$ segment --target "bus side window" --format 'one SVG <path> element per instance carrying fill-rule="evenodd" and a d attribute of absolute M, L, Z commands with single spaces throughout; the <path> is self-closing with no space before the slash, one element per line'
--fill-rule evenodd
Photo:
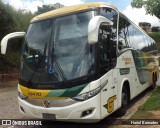
<path fill-rule="evenodd" d="M 99 51 L 98 49 L 99 53 L 99 65 L 100 75 L 102 75 L 106 73 L 110 68 L 109 62 L 110 64 L 109 58 L 110 60 L 109 47 L 110 47 L 107 42 L 109 41 L 107 41 L 109 37 L 106 30 L 101 26 L 99 32 L 99 40 L 98 47 Z"/>
<path fill-rule="evenodd" d="M 109 37 L 109 36 L 105 30 L 104 29 L 100 29 L 99 34 L 99 45 L 100 59 L 102 61 L 108 61 L 109 57 L 108 53 L 109 51 L 109 44 L 108 46 L 107 41 Z"/>
<path fill-rule="evenodd" d="M 110 67 L 113 68 L 116 66 L 117 58 L 116 52 L 117 42 L 117 24 L 118 14 L 114 9 L 110 8 L 102 7 L 99 11 L 100 15 L 105 17 L 113 22 L 113 24 L 110 29 L 111 29 L 111 32 L 108 39 L 108 41 L 110 43 L 106 44 L 110 46 L 108 47 L 110 52 Z"/>
<path fill-rule="evenodd" d="M 119 22 L 119 28 L 118 32 L 119 38 L 118 46 L 119 50 L 123 50 L 122 49 L 130 47 L 129 41 L 130 43 L 129 38 L 129 31 L 131 24 L 122 16 L 124 15 L 120 15 Z"/>

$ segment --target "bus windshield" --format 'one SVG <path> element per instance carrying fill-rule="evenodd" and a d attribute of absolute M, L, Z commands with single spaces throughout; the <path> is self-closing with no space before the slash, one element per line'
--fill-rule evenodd
<path fill-rule="evenodd" d="M 21 66 L 20 79 L 37 83 L 43 83 L 62 82 L 65 80 L 71 80 L 82 77 L 87 76 L 94 73 L 95 54 L 95 50 L 94 46 L 88 44 L 87 40 L 88 36 L 88 25 L 90 20 L 94 15 L 93 11 L 89 11 L 87 12 L 79 13 L 55 18 L 37 22 L 30 24 L 26 37 L 22 53 L 22 59 Z"/>

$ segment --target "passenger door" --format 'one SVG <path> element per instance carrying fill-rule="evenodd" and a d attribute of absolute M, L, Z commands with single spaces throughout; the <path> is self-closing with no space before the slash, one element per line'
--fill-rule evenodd
<path fill-rule="evenodd" d="M 115 60 L 112 54 L 112 50 L 113 44 L 110 44 L 114 42 L 110 41 L 111 27 L 107 26 L 101 26 L 99 33 L 98 51 L 98 67 L 100 82 L 101 86 L 104 86 L 102 90 L 101 91 L 101 116 L 102 118 L 109 114 L 109 113 L 113 112 L 114 108 L 114 104 L 116 97 L 114 94 L 116 92 L 115 89 L 116 87 L 113 82 L 113 73 L 115 74 L 112 69 L 115 65 Z M 115 50 L 114 52 L 116 52 Z"/>

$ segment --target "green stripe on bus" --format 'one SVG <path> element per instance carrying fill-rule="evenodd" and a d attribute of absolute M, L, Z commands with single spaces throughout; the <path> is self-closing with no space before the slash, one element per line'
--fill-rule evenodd
<path fill-rule="evenodd" d="M 46 97 L 73 97 L 79 94 L 88 84 L 84 84 L 79 86 L 78 86 L 66 89 L 60 89 L 54 90 L 49 93 L 48 94 Z"/>

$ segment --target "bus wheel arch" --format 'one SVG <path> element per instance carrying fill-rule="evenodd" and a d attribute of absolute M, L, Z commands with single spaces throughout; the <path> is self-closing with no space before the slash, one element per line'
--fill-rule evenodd
<path fill-rule="evenodd" d="M 117 110 L 116 114 L 117 116 L 121 116 L 125 115 L 125 114 L 127 110 L 130 99 L 130 85 L 128 80 L 125 80 L 122 85 L 124 86 L 122 86 L 121 95 L 121 107 Z"/>

